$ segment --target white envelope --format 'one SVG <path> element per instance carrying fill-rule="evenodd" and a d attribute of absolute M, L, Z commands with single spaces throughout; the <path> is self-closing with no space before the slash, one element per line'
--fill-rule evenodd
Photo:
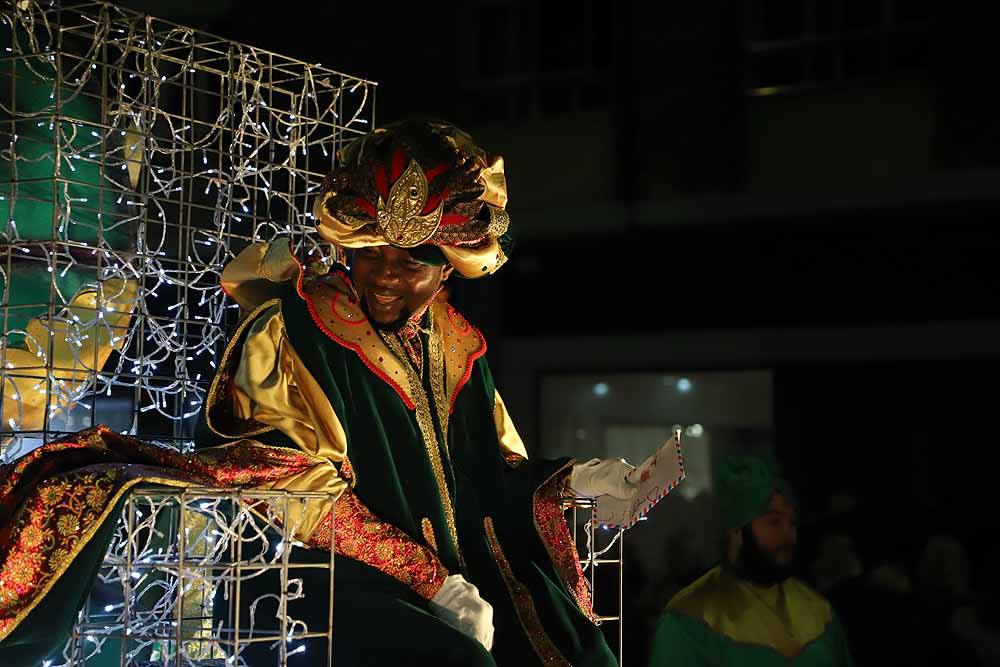
<path fill-rule="evenodd" d="M 639 485 L 639 491 L 632 501 L 621 500 L 607 494 L 597 498 L 595 510 L 595 520 L 601 525 L 615 528 L 620 527 L 627 529 L 634 525 L 685 478 L 680 442 L 681 433 L 679 429 L 658 450 L 630 473 L 626 478 L 631 482 Z"/>

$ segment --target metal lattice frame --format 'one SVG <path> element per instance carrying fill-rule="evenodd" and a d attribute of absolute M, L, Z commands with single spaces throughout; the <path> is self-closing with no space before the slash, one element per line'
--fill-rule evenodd
<path fill-rule="evenodd" d="M 0 259 L 2 338 L 0 342 L 0 460 L 11 461 L 44 441 L 98 423 L 182 449 L 190 445 L 194 417 L 204 399 L 222 345 L 237 316 L 218 285 L 222 267 L 250 242 L 288 235 L 300 259 L 329 262 L 334 254 L 313 232 L 312 197 L 341 145 L 373 127 L 375 83 L 126 10 L 104 2 L 2 1 L 0 11 L 0 168 Z M 296 579 L 287 555 L 296 545 L 283 530 L 287 498 L 258 493 L 251 499 L 268 505 L 264 512 L 250 510 L 246 493 L 191 491 L 141 492 L 130 498 L 95 591 L 63 653 L 62 664 L 82 664 L 117 647 L 121 664 L 235 664 L 252 628 L 230 614 L 232 627 L 212 627 L 208 603 L 219 590 L 231 591 L 235 613 L 240 582 L 251 573 L 277 569 L 286 582 Z M 281 619 L 284 634 L 256 634 L 254 643 L 273 644 L 277 665 L 295 650 L 286 631 L 302 640 L 304 631 L 287 612 Z M 621 541 L 618 560 L 605 555 L 611 547 L 588 542 L 582 562 L 593 586 L 597 565 L 616 565 L 621 592 Z M 618 622 L 621 657 L 621 594 L 616 614 L 598 615 L 601 622 Z M 302 593 L 275 592 L 283 611 Z M 329 627 L 307 630 L 329 639 Z M 18 298 L 23 283 L 34 298 Z M 97 343 L 113 350 L 105 360 Z"/>
<path fill-rule="evenodd" d="M 611 529 L 599 525 L 596 519 L 596 502 L 594 498 L 568 497 L 563 500 L 563 507 L 569 511 L 569 522 L 572 532 L 573 541 L 581 555 L 580 562 L 591 593 L 592 609 L 598 625 L 615 624 L 617 631 L 617 656 L 619 667 L 623 667 L 624 640 L 624 528 Z M 598 601 L 597 577 L 611 578 L 615 581 L 614 588 L 617 592 L 617 599 Z M 580 540 L 580 528 L 582 524 L 584 539 Z"/>
<path fill-rule="evenodd" d="M 305 508 L 314 502 L 324 506 L 334 500 L 329 494 L 183 489 L 132 493 L 123 509 L 111 547 L 100 568 L 94 588 L 61 655 L 45 660 L 45 666 L 78 667 L 113 664 L 170 667 L 262 665 L 259 653 L 251 664 L 245 656 L 252 645 L 265 648 L 267 665 L 285 667 L 289 657 L 309 650 L 309 665 L 332 664 L 333 552 L 326 561 L 296 562 L 295 554 L 303 545 L 294 538 L 301 513 L 288 511 L 293 503 Z M 265 594 L 247 591 L 248 582 L 273 572 L 278 578 Z M 303 620 L 302 612 L 310 607 L 323 609 L 320 627 Z M 306 575 L 310 586 L 302 585 Z"/>
<path fill-rule="evenodd" d="M 101 2 L 3 1 L 0 5 L 0 275 L 4 295 L 0 305 L 4 336 L 0 342 L 1 460 L 11 460 L 48 439 L 98 423 L 181 448 L 190 442 L 192 427 L 226 335 L 238 316 L 218 286 L 221 268 L 250 242 L 288 234 L 303 261 L 328 261 L 333 253 L 314 233 L 311 209 L 313 194 L 332 165 L 334 152 L 345 142 L 372 128 L 375 84 L 327 68 L 230 41 Z"/>
<path fill-rule="evenodd" d="M 330 494 L 188 489 L 137 492 L 131 495 L 123 510 L 112 543 L 98 574 L 98 580 L 61 654 L 46 660 L 43 667 L 80 667 L 108 663 L 109 657 L 121 665 L 211 667 L 246 665 L 245 651 L 252 643 L 268 647 L 267 665 L 286 666 L 288 658 L 305 651 L 311 638 L 309 663 L 332 665 L 332 627 L 334 556 L 323 562 L 300 563 L 292 555 L 303 545 L 295 539 L 297 525 L 288 508 L 294 502 L 306 509 L 312 503 L 332 503 Z M 597 623 L 616 625 L 618 663 L 623 666 L 623 530 L 604 531 L 595 523 L 593 499 L 573 498 L 564 502 L 571 515 L 574 541 L 579 540 L 578 527 L 582 523 L 585 536 L 580 563 L 589 582 Z M 262 595 L 251 593 L 250 605 L 241 604 L 247 582 L 269 571 L 279 574 L 278 584 Z M 298 616 L 306 605 L 319 606 L 326 612 L 326 624 L 312 627 Z M 617 598 L 598 601 L 596 582 L 598 576 L 616 579 Z M 310 588 L 303 587 L 303 577 L 308 571 Z M 243 612 L 248 605 L 257 615 Z M 307 512 L 295 512 L 299 520 Z"/>

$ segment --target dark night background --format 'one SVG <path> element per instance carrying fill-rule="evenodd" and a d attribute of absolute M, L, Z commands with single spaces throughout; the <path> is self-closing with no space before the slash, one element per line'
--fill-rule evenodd
<path fill-rule="evenodd" d="M 840 514 L 868 567 L 892 562 L 913 573 L 929 535 L 948 534 L 962 542 L 971 565 L 972 591 L 996 590 L 988 567 L 995 541 L 993 449 L 1000 324 L 997 215 L 1000 205 L 1000 111 L 995 88 L 994 26 L 962 4 L 915 0 L 766 0 L 639 3 L 477 1 L 464 3 L 287 2 L 253 6 L 233 0 L 133 0 L 124 6 L 377 81 L 376 125 L 410 115 L 430 115 L 452 120 L 506 160 L 513 221 L 521 238 L 511 262 L 494 280 L 455 285 L 455 302 L 488 336 L 491 365 L 530 450 L 540 433 L 539 374 L 763 368 L 773 371 L 774 450 L 803 502 L 805 554 L 814 546 L 833 492 L 848 490 L 856 508 Z M 892 637 L 902 626 L 885 629 L 883 651 L 898 658 Z M 542 357 L 535 347 L 567 351 Z"/>

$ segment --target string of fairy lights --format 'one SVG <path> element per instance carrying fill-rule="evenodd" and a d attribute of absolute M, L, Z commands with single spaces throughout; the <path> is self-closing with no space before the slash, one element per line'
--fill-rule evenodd
<path fill-rule="evenodd" d="M 302 589 L 302 567 L 317 568 L 320 564 L 305 566 L 290 561 L 290 552 L 303 546 L 294 536 L 302 517 L 287 515 L 291 496 L 283 491 L 234 492 L 206 490 L 199 492 L 166 490 L 137 493 L 129 499 L 97 578 L 99 583 L 76 623 L 75 636 L 43 667 L 68 667 L 120 653 L 125 665 L 140 662 L 193 665 L 228 657 L 228 664 L 247 664 L 242 655 L 252 639 L 266 642 L 275 662 L 306 650 L 305 639 L 318 639 L 324 645 L 330 628 L 312 627 L 298 616 L 304 604 L 322 604 L 329 598 L 330 590 Z M 246 582 L 237 574 L 242 567 L 261 575 L 266 571 L 281 572 L 286 583 L 272 593 L 254 598 L 238 632 L 225 625 L 223 616 L 212 613 L 216 604 L 236 604 L 236 587 Z M 299 493 L 294 500 L 305 504 L 331 502 L 325 493 Z M 267 619 L 263 608 L 282 610 L 280 625 L 274 625 L 273 610 Z"/>
<path fill-rule="evenodd" d="M 20 0 L 2 5 L 0 28 L 11 34 L 1 57 L 12 90 L 26 79 L 48 91 L 48 98 L 32 109 L 13 92 L 0 100 L 0 163 L 8 164 L 10 179 L 0 185 L 0 202 L 11 215 L 0 223 L 1 278 L 8 287 L 21 269 L 45 267 L 51 298 L 30 305 L 3 301 L 5 327 L 0 368 L 5 420 L 0 426 L 0 458 L 11 461 L 45 438 L 103 421 L 102 402 L 127 403 L 131 421 L 115 428 L 182 446 L 187 434 L 184 427 L 199 410 L 235 312 L 218 285 L 223 266 L 246 244 L 287 234 L 303 260 L 329 261 L 330 250 L 314 232 L 310 204 L 337 148 L 372 125 L 374 83 L 138 14 L 107 3 Z M 77 274 L 96 291 L 91 308 L 67 308 L 79 293 L 62 283 Z M 23 174 L 52 163 L 51 188 L 41 197 Z M 42 328 L 8 326 L 8 313 L 35 307 Z M 14 338 L 22 339 L 41 369 L 28 372 L 12 351 Z M 43 235 L 35 232 L 38 223 L 21 214 L 44 203 L 53 210 Z M 29 424 L 27 396 L 47 398 L 41 424 Z M 95 362 L 98 338 L 116 349 L 101 367 Z"/>
<path fill-rule="evenodd" d="M 139 14 L 101 1 L 0 0 L 0 35 L 10 34 L 0 53 L 0 165 L 9 171 L 0 189 L 0 253 L 3 335 L 0 339 L 0 463 L 13 460 L 50 438 L 125 415 L 113 428 L 172 447 L 189 447 L 192 417 L 199 412 L 237 311 L 219 287 L 222 269 L 246 244 L 287 235 L 303 261 L 330 262 L 331 251 L 314 232 L 311 202 L 339 147 L 373 126 L 374 83 Z M 110 597 L 98 606 L 86 604 L 66 649 L 42 667 L 78 664 L 116 647 L 112 640 L 123 641 L 122 657 L 185 664 L 226 655 L 218 643 L 223 629 L 210 625 L 215 592 L 241 579 L 231 554 L 240 543 L 245 563 L 272 565 L 297 543 L 272 545 L 263 528 L 289 527 L 281 517 L 230 511 L 247 499 L 219 493 L 179 498 L 179 492 L 142 493 L 129 499 L 98 580 Z M 299 642 L 308 629 L 287 614 L 274 644 L 287 656 L 305 649 Z M 20 276 L 48 288 L 46 299 L 14 301 L 11 286 Z M 44 91 L 40 104 L 28 105 L 18 93 L 24 80 Z M 587 532 L 589 568 L 616 543 L 599 550 Z M 303 595 L 301 589 L 279 592 L 281 607 Z M 34 324 L 11 325 L 14 313 L 30 311 Z M 97 340 L 115 348 L 106 360 L 99 359 Z M 188 609 L 184 597 L 201 601 Z"/>

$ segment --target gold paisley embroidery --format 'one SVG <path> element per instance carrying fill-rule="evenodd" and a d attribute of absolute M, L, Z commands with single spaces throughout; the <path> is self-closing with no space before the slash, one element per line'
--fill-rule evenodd
<path fill-rule="evenodd" d="M 424 547 L 399 528 L 376 517 L 364 503 L 351 491 L 347 490 L 337 500 L 334 512 L 327 515 L 309 538 L 312 545 L 325 550 L 335 549 L 336 554 L 358 560 L 399 580 L 427 599 L 431 599 L 439 590 L 449 573 L 431 550 Z"/>
<path fill-rule="evenodd" d="M 68 486 L 63 484 L 52 484 L 41 489 L 40 492 L 42 501 L 47 505 L 52 505 L 58 502 L 68 488 Z"/>
<path fill-rule="evenodd" d="M 143 482 L 178 485 L 177 479 L 141 478 L 122 482 L 120 470 L 101 475 L 69 473 L 74 481 L 74 490 L 64 495 L 54 504 L 46 503 L 40 491 L 23 506 L 13 526 L 14 532 L 21 534 L 0 566 L 0 641 L 10 634 L 30 613 L 72 565 L 73 561 L 109 517 L 121 497 L 136 484 Z M 99 508 L 88 508 L 81 498 L 94 484 L 105 485 L 110 495 L 112 487 L 117 487 L 106 505 Z M 36 536 L 40 530 L 43 535 L 42 543 L 33 544 L 33 538 L 24 539 L 25 531 Z M 53 537 L 53 531 L 44 527 L 55 527 L 59 542 Z"/>
<path fill-rule="evenodd" d="M 21 546 L 27 549 L 32 549 L 39 546 L 46 537 L 46 532 L 36 525 L 28 525 L 23 529 L 20 539 Z"/>
<path fill-rule="evenodd" d="M 533 502 L 533 511 L 536 530 L 547 551 L 555 569 L 579 608 L 591 621 L 596 622 L 590 591 L 581 568 L 579 557 L 566 520 L 562 500 L 561 487 L 568 477 L 566 470 L 573 463 L 569 463 L 554 474 L 535 491 Z"/>
<path fill-rule="evenodd" d="M 95 488 L 88 491 L 86 498 L 86 503 L 89 509 L 100 509 L 105 503 L 109 494 L 106 490 L 99 488 Z"/>
<path fill-rule="evenodd" d="M 425 517 L 421 521 L 421 528 L 425 542 L 432 551 L 436 554 L 438 553 L 437 545 L 433 527 L 429 519 Z"/>
<path fill-rule="evenodd" d="M 80 521 L 78 516 L 74 514 L 59 516 L 56 525 L 56 529 L 60 536 L 65 537 L 75 537 L 80 528 Z"/>
<path fill-rule="evenodd" d="M 136 485 L 145 483 L 179 487 L 215 485 L 228 489 L 238 478 L 258 483 L 295 475 L 316 464 L 317 459 L 301 452 L 263 445 L 247 440 L 187 455 L 117 434 L 103 427 L 96 427 L 72 436 L 72 440 L 46 444 L 11 465 L 0 465 L 0 486 L 13 490 L 20 484 L 28 486 L 14 516 L 5 519 L 0 538 L 5 540 L 0 551 L 0 642 L 10 635 L 73 566 L 74 561 L 110 517 L 124 495 Z M 68 449 L 80 449 L 80 468 L 42 479 L 47 457 Z M 104 469 L 95 473 L 93 464 L 100 464 Z"/>

